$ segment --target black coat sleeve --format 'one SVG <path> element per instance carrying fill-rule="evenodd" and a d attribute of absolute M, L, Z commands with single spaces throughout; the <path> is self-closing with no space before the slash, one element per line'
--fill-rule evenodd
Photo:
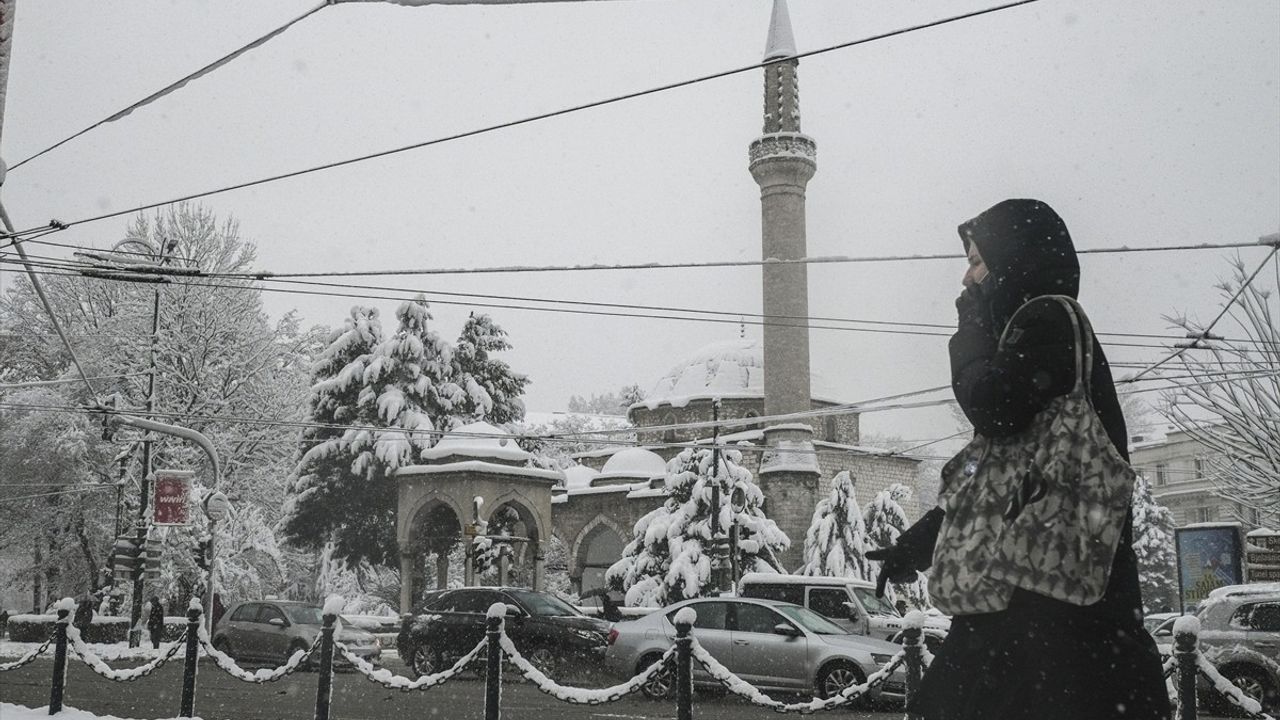
<path fill-rule="evenodd" d="M 1005 330 L 1005 346 L 1000 349 L 997 336 L 986 327 L 963 321 L 950 342 L 952 385 L 958 403 L 978 433 L 990 437 L 1013 435 L 1027 428 L 1036 414 L 1045 408 L 1051 399 L 1070 392 L 1075 382 L 1075 339 L 1071 316 L 1061 304 L 1048 298 L 1037 298 L 1016 315 Z"/>

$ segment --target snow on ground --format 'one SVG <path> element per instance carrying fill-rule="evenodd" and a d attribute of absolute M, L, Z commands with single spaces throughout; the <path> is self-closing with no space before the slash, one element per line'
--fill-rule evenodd
<path fill-rule="evenodd" d="M 50 717 L 59 718 L 63 720 L 128 720 L 112 716 L 101 716 L 88 712 L 64 706 L 63 710 L 56 715 L 50 716 L 48 712 L 48 706 L 33 709 L 9 703 L 0 702 L 0 718 L 7 720 L 45 720 Z M 197 717 L 183 720 L 201 720 Z M 167 720 L 178 720 L 176 719 L 163 719 Z"/>

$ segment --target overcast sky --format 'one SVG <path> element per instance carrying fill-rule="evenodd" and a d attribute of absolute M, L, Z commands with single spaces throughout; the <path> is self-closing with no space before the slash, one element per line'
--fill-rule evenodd
<path fill-rule="evenodd" d="M 818 171 L 807 192 L 809 255 L 959 253 L 955 225 L 1007 196 L 1039 196 L 1060 211 L 1080 248 L 1253 241 L 1280 228 L 1280 5 L 1273 0 L 1123 2 L 1045 1 L 800 61 L 803 130 L 818 141 Z M 326 7 L 266 44 L 170 96 L 9 173 L 4 203 L 18 228 L 93 216 L 753 63 L 761 60 L 771 3 L 767 0 L 622 0 L 485 7 L 358 3 Z M 759 259 L 759 191 L 747 170 L 747 146 L 761 131 L 762 74 L 759 70 L 538 123 L 205 199 L 216 214 L 238 218 L 243 235 L 257 243 L 261 268 L 278 271 Z M 18 6 L 1 152 L 10 165 L 315 6 L 314 0 L 188 2 L 23 0 Z M 570 396 L 652 383 L 682 356 L 705 343 L 737 336 L 738 326 L 490 309 L 516 345 L 507 360 L 531 377 L 529 409 L 562 410 Z M 426 289 L 759 313 L 760 269 L 751 268 L 376 278 L 351 281 Z M 1168 333 L 1162 314 L 1184 311 L 1208 319 L 1219 305 L 1212 283 L 1229 272 L 1226 252 L 1085 256 L 1082 300 L 1100 332 Z M 809 269 L 812 316 L 951 324 L 963 262 L 820 265 Z M 812 369 L 849 402 L 947 383 L 946 338 L 813 330 Z M 989 1 L 790 0 L 797 47 L 803 52 L 985 7 Z M 922 441 L 953 430 L 946 412 L 904 411 L 866 417 L 867 429 Z M 353 300 L 268 294 L 272 314 L 296 307 L 309 323 L 339 324 Z M 105 247 L 122 236 L 127 218 L 74 227 L 50 239 Z M 440 334 L 455 338 L 468 307 L 433 304 Z M 1112 361 L 1153 360 L 1159 349 L 1112 347 Z M 1263 249 L 1241 252 L 1251 266 L 1263 260 Z M 376 302 L 389 317 L 396 303 Z"/>

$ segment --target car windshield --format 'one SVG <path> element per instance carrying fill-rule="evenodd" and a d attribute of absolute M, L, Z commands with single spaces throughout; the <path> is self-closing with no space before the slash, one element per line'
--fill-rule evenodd
<path fill-rule="evenodd" d="M 526 608 L 532 615 L 550 617 L 579 616 L 583 614 L 572 606 L 556 597 L 538 592 L 513 590 L 508 592 Z"/>
<path fill-rule="evenodd" d="M 283 608 L 290 622 L 295 624 L 312 625 L 321 625 L 323 622 L 322 609 L 316 606 L 294 605 L 285 605 Z"/>
<path fill-rule="evenodd" d="M 869 614 L 876 615 L 900 616 L 897 610 L 885 600 L 876 596 L 873 590 L 868 588 L 854 587 L 852 589 L 855 595 Z"/>
<path fill-rule="evenodd" d="M 816 634 L 825 635 L 841 635 L 848 634 L 846 630 L 808 609 L 803 607 L 792 605 L 779 605 L 774 608 L 782 614 L 805 629 Z"/>

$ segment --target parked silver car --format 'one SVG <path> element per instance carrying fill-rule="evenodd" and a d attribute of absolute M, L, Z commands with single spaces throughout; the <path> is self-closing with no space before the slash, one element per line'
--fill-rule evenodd
<path fill-rule="evenodd" d="M 283 663 L 297 650 L 310 648 L 321 629 L 323 622 L 322 607 L 302 602 L 270 600 L 237 603 L 228 608 L 215 627 L 212 639 L 214 647 L 238 660 Z M 381 645 L 376 636 L 345 622 L 334 638 L 351 649 L 354 654 L 370 662 L 376 662 L 381 657 Z M 335 662 L 341 664 L 343 659 L 335 653 Z"/>
<path fill-rule="evenodd" d="M 675 640 L 674 616 L 686 606 L 696 611 L 697 619 L 692 633 L 709 653 L 740 678 L 763 690 L 810 693 L 822 698 L 830 697 L 851 684 L 859 684 L 890 661 L 901 647 L 885 641 L 852 634 L 810 610 L 790 603 L 759 599 L 716 597 L 680 602 L 636 620 L 615 623 L 608 636 L 609 644 L 605 654 L 606 668 L 619 677 L 632 677 L 658 659 Z M 900 701 L 905 691 L 905 673 L 900 669 L 867 699 L 886 698 Z M 675 686 L 671 672 L 657 674 L 642 690 L 650 698 L 669 697 Z M 694 684 L 706 686 L 719 684 L 695 661 Z"/>

